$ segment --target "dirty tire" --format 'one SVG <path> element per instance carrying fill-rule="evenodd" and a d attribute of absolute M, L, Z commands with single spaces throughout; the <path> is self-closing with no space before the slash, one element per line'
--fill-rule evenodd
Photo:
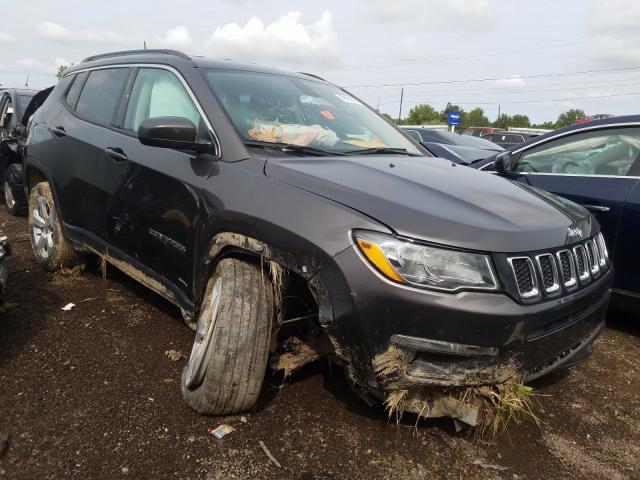
<path fill-rule="evenodd" d="M 274 313 L 273 287 L 267 273 L 262 271 L 260 266 L 235 259 L 222 259 L 208 283 L 200 314 L 194 346 L 187 367 L 183 370 L 181 386 L 184 399 L 194 409 L 202 415 L 219 415 L 235 413 L 247 410 L 255 404 L 259 396 L 267 365 Z M 197 375 L 190 376 L 192 365 L 202 365 L 201 380 L 193 380 Z M 196 353 L 197 345 L 206 346 L 206 355 Z M 208 343 L 203 332 L 210 332 Z M 203 358 L 202 363 L 196 362 L 194 358 Z M 217 302 L 217 314 L 212 310 Z M 215 318 L 210 330 L 211 318 Z"/>
<path fill-rule="evenodd" d="M 50 186 L 47 182 L 39 182 L 30 191 L 28 202 L 29 207 L 28 216 L 29 235 L 33 251 L 38 264 L 46 270 L 55 271 L 61 267 L 72 268 L 83 263 L 83 258 L 74 250 L 63 236 L 61 227 Z"/>

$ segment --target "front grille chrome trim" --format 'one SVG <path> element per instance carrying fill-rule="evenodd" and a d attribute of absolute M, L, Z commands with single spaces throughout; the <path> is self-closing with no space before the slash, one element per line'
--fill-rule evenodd
<path fill-rule="evenodd" d="M 571 288 L 575 286 L 578 282 L 576 265 L 574 257 L 571 251 L 564 249 L 566 250 L 561 250 L 556 253 L 558 264 L 562 279 L 562 283 L 565 288 Z M 566 256 L 569 266 L 570 273 L 568 281 L 566 280 L 562 266 L 563 262 L 562 261 L 562 256 Z"/>
<path fill-rule="evenodd" d="M 537 297 L 539 293 L 538 282 L 533 263 L 530 257 L 526 256 L 522 256 L 518 257 L 511 257 L 507 259 L 510 265 L 513 274 L 516 281 L 516 286 L 519 294 L 521 298 L 526 299 Z M 532 288 L 528 291 L 522 291 L 522 290 L 517 280 L 517 274 L 513 262 L 518 260 L 522 260 L 526 262 L 528 269 L 531 281 Z"/>
<path fill-rule="evenodd" d="M 558 271 L 553 255 L 549 253 L 545 253 L 536 256 L 535 258 L 539 271 L 542 281 L 542 287 L 546 293 L 552 293 L 557 292 L 560 288 Z M 552 281 L 551 285 L 547 287 L 545 283 L 545 275 L 543 266 L 543 262 L 547 259 L 549 260 L 552 272 Z"/>
<path fill-rule="evenodd" d="M 588 260 L 586 251 L 584 245 L 579 245 L 573 248 L 574 257 L 576 264 L 576 268 L 578 273 L 578 277 L 581 282 L 587 282 L 590 278 L 590 272 Z M 580 269 L 580 257 L 582 260 L 583 269 Z"/>
<path fill-rule="evenodd" d="M 600 270 L 599 257 L 598 250 L 594 241 L 593 240 L 589 240 L 585 243 L 585 247 L 587 251 L 587 256 L 589 263 L 590 272 L 593 277 L 599 276 Z"/>

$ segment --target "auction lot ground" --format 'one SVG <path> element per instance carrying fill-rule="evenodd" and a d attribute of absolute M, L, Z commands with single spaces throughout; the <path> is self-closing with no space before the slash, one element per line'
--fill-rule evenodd
<path fill-rule="evenodd" d="M 242 417 L 205 418 L 190 410 L 181 399 L 178 380 L 186 359 L 174 363 L 165 354 L 166 350 L 190 351 L 192 332 L 185 327 L 176 308 L 111 268 L 104 279 L 95 267 L 76 278 L 44 273 L 33 261 L 24 218 L 9 217 L 1 207 L 0 230 L 8 235 L 14 248 L 9 284 L 0 316 L 0 433 L 10 434 L 9 447 L 0 460 L 0 477 L 25 479 L 64 478 L 225 478 L 322 480 L 337 479 L 517 479 L 607 479 L 640 478 L 640 319 L 612 312 L 608 329 L 596 343 L 596 353 L 587 363 L 567 373 L 554 375 L 535 385 L 540 392 L 542 428 L 528 423 L 515 424 L 491 444 L 474 439 L 470 434 L 456 434 L 448 421 L 423 421 L 415 428 L 411 417 L 398 427 L 379 409 L 366 407 L 350 390 L 341 370 L 322 364 L 311 366 L 283 385 L 281 377 L 268 376 L 258 408 Z M 237 430 L 220 441 L 206 431 L 224 422 Z M 282 467 L 273 465 L 258 443 L 262 440 Z M 78 305 L 70 311 L 60 309 L 70 301 Z"/>

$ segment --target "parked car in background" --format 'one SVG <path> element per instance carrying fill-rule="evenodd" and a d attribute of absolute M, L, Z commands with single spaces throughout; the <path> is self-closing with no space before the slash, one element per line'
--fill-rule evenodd
<path fill-rule="evenodd" d="M 618 304 L 637 303 L 640 296 L 640 115 L 607 118 L 574 125 L 540 136 L 483 161 L 479 168 L 486 170 L 494 170 L 506 177 L 566 197 L 592 211 L 602 226 L 603 234 L 617 271 L 614 287 Z"/>
<path fill-rule="evenodd" d="M 15 215 L 26 214 L 27 201 L 24 195 L 22 172 L 22 148 L 25 140 L 28 120 L 31 116 L 44 101 L 52 88 L 41 91 L 22 89 L 5 89 L 0 91 L 0 175 L 6 208 L 10 214 Z"/>
<path fill-rule="evenodd" d="M 495 153 L 503 150 L 503 148 L 483 138 L 470 136 L 463 136 L 452 132 L 422 128 L 406 127 L 399 127 L 410 136 L 417 141 L 432 154 L 437 157 L 445 158 L 456 163 L 468 165 L 482 160 Z"/>
<path fill-rule="evenodd" d="M 587 210 L 567 200 L 469 168 L 454 168 L 444 159 L 421 160 L 427 152 L 347 91 L 314 76 L 188 56 L 179 52 L 148 50 L 97 55 L 69 69 L 31 121 L 24 159 L 29 205 L 29 234 L 36 261 L 47 271 L 80 263 L 82 252 L 93 252 L 180 307 L 196 335 L 181 382 L 184 400 L 194 409 L 204 414 L 226 414 L 251 408 L 257 401 L 270 355 L 275 369 L 281 354 L 300 367 L 316 353 L 342 365 L 357 392 L 371 401 L 401 389 L 419 397 L 426 387 L 460 387 L 498 383 L 513 375 L 514 364 L 525 381 L 577 364 L 591 353 L 592 343 L 603 328 L 613 271 L 606 257 L 597 222 Z M 414 412 L 427 417 L 430 396 L 417 403 Z M 561 269 L 558 262 L 573 262 L 577 258 L 577 271 Z M 588 262 L 584 249 L 605 262 Z"/>
<path fill-rule="evenodd" d="M 575 121 L 575 124 L 579 124 L 584 123 L 595 120 L 605 119 L 610 118 L 614 116 L 613 114 L 594 114 L 586 117 L 581 118 Z"/>
<path fill-rule="evenodd" d="M 491 127 L 468 127 L 459 132 L 463 135 L 466 135 L 478 137 L 483 137 L 488 136 L 494 133 L 505 131 L 501 128 Z"/>
<path fill-rule="evenodd" d="M 485 137 L 485 138 L 494 143 L 506 149 L 510 148 L 516 145 L 520 144 L 533 137 L 529 135 L 521 133 L 512 133 L 505 131 L 502 132 L 494 133 L 490 135 Z"/>

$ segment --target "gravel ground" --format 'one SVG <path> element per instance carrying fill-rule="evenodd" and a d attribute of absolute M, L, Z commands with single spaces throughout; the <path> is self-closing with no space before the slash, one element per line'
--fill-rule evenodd
<path fill-rule="evenodd" d="M 257 409 L 242 416 L 211 418 L 199 416 L 182 402 L 178 381 L 186 358 L 173 362 L 164 353 L 170 349 L 189 354 L 192 337 L 175 307 L 111 268 L 103 279 L 95 266 L 77 278 L 43 273 L 33 261 L 24 218 L 11 218 L 1 209 L 0 230 L 9 235 L 14 251 L 4 305 L 0 310 L 0 451 L 3 433 L 9 436 L 8 447 L 0 459 L 0 477 L 21 479 L 72 478 L 121 478 L 293 479 L 304 480 L 401 478 L 502 479 L 607 479 L 640 478 L 640 319 L 611 311 L 608 328 L 596 343 L 596 352 L 588 362 L 568 372 L 553 375 L 535 384 L 540 396 L 542 427 L 526 422 L 516 424 L 490 444 L 456 432 L 448 420 L 411 422 L 398 426 L 379 408 L 368 408 L 350 390 L 341 370 L 323 364 L 311 365 L 284 384 L 280 377 L 268 376 Z M 224 422 L 237 429 L 220 441 L 206 431 Z M 273 465 L 258 442 L 263 442 L 282 466 Z M 70 301 L 78 305 L 69 312 L 61 308 Z"/>

